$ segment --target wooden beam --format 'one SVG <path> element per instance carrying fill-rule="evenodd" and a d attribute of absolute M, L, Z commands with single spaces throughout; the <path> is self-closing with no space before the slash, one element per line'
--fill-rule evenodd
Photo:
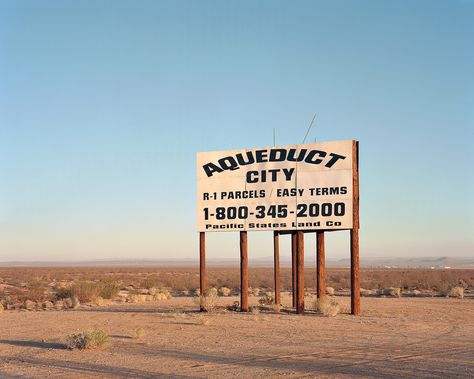
<path fill-rule="evenodd" d="M 278 230 L 273 232 L 274 254 L 274 290 L 275 292 L 274 301 L 277 305 L 281 304 L 280 293 L 280 269 L 279 246 L 279 234 Z"/>
<path fill-rule="evenodd" d="M 297 284 L 296 289 L 297 287 L 296 302 L 296 314 L 304 314 L 304 233 L 301 231 L 297 231 L 297 260 L 296 258 L 297 264 Z"/>
<path fill-rule="evenodd" d="M 360 300 L 360 288 L 359 265 L 359 233 L 358 229 L 352 229 L 350 238 L 351 248 L 351 313 L 354 315 L 361 315 Z"/>
<path fill-rule="evenodd" d="M 200 293 L 202 296 L 205 295 L 206 287 L 206 259 L 205 254 L 206 256 L 205 237 L 205 232 L 200 232 L 200 240 L 199 244 L 200 254 Z M 200 312 L 206 311 L 205 310 L 201 303 L 200 308 Z"/>
<path fill-rule="evenodd" d="M 247 231 L 240 231 L 240 245 L 241 271 L 240 269 L 241 277 L 241 312 L 248 312 L 248 263 L 247 240 Z"/>
<path fill-rule="evenodd" d="M 317 246 L 317 270 L 316 279 L 317 297 L 320 298 L 325 296 L 325 290 L 326 286 L 325 279 L 325 244 L 324 231 L 316 232 Z"/>
<path fill-rule="evenodd" d="M 360 228 L 359 219 L 359 166 L 358 164 L 359 146 L 357 141 L 353 141 L 352 150 L 353 160 L 352 164 L 353 170 L 353 227 L 351 230 L 350 240 L 351 248 L 351 313 L 354 315 L 361 315 L 360 300 L 360 287 L 359 264 L 359 226 Z"/>
<path fill-rule="evenodd" d="M 296 231 L 292 231 L 291 233 L 292 241 L 291 247 L 292 265 L 292 306 L 296 308 L 296 297 L 297 277 L 296 270 L 297 264 L 296 260 L 297 250 L 297 236 Z"/>

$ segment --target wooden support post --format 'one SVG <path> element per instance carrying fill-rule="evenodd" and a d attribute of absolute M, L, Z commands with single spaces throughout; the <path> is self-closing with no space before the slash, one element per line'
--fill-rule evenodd
<path fill-rule="evenodd" d="M 240 244 L 241 268 L 240 272 L 241 276 L 241 312 L 248 312 L 248 264 L 247 241 L 247 231 L 240 231 Z"/>
<path fill-rule="evenodd" d="M 280 293 L 280 270 L 279 247 L 279 234 L 278 230 L 273 232 L 274 252 L 274 290 L 275 292 L 274 301 L 277 305 L 281 304 Z"/>
<path fill-rule="evenodd" d="M 296 312 L 298 314 L 304 314 L 304 235 L 303 231 L 297 231 L 297 260 L 296 258 L 297 264 L 297 277 Z"/>
<path fill-rule="evenodd" d="M 200 294 L 204 296 L 206 289 L 206 262 L 205 257 L 206 253 L 205 242 L 205 232 L 200 232 L 200 241 L 199 245 L 200 251 Z M 200 312 L 206 311 L 205 310 L 201 303 L 200 308 Z"/>
<path fill-rule="evenodd" d="M 353 159 L 352 165 L 353 169 L 353 226 L 351 230 L 350 240 L 351 248 L 351 313 L 354 315 L 361 315 L 360 300 L 360 288 L 359 265 L 359 186 L 358 148 L 358 141 L 353 141 L 352 151 Z"/>
<path fill-rule="evenodd" d="M 351 229 L 351 236 L 350 240 L 351 246 L 351 313 L 354 315 L 361 315 L 360 302 L 360 289 L 359 266 L 359 233 L 358 229 Z"/>
<path fill-rule="evenodd" d="M 325 290 L 326 286 L 325 281 L 325 250 L 324 231 L 319 232 L 319 230 L 316 234 L 317 242 L 317 270 L 316 277 L 317 297 L 320 298 L 325 296 Z"/>
<path fill-rule="evenodd" d="M 296 260 L 297 250 L 297 236 L 296 231 L 292 231 L 291 234 L 292 242 L 291 246 L 292 264 L 292 306 L 296 308 L 296 297 L 297 277 L 296 270 L 297 264 Z"/>

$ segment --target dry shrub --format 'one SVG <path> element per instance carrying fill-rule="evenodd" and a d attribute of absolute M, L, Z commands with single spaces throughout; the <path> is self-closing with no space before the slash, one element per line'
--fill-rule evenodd
<path fill-rule="evenodd" d="M 140 339 L 144 337 L 145 333 L 145 331 L 143 327 L 138 327 L 134 330 L 134 334 L 133 337 L 137 339 Z"/>
<path fill-rule="evenodd" d="M 438 281 L 434 286 L 434 290 L 438 291 L 441 295 L 446 296 L 448 296 L 450 290 L 450 286 L 448 282 L 444 281 Z"/>
<path fill-rule="evenodd" d="M 168 299 L 166 295 L 167 294 L 159 293 L 155 293 L 157 294 L 153 295 L 153 300 L 158 301 L 162 300 L 166 300 Z"/>
<path fill-rule="evenodd" d="M 272 308 L 273 312 L 277 314 L 280 313 L 281 309 L 281 305 L 279 304 L 273 304 Z"/>
<path fill-rule="evenodd" d="M 38 279 L 33 279 L 28 282 L 20 287 L 14 286 L 4 288 L 0 290 L 0 301 L 5 307 L 12 306 L 16 304 L 23 303 L 28 300 L 36 302 L 40 302 L 52 299 L 53 295 L 47 291 L 47 288 L 44 282 L 43 282 Z"/>
<path fill-rule="evenodd" d="M 79 300 L 77 297 L 73 297 L 71 298 L 65 298 L 63 302 L 65 308 L 77 309 L 80 305 L 80 301 Z"/>
<path fill-rule="evenodd" d="M 36 301 L 42 301 L 47 300 L 46 287 L 44 282 L 39 279 L 34 279 L 30 281 L 29 281 L 27 285 L 27 296 L 29 300 Z"/>
<path fill-rule="evenodd" d="M 382 295 L 394 297 L 400 297 L 401 295 L 401 289 L 399 288 L 386 288 L 388 289 L 383 289 L 381 292 Z"/>
<path fill-rule="evenodd" d="M 67 347 L 70 349 L 95 349 L 102 348 L 106 346 L 110 343 L 110 338 L 108 334 L 104 331 L 100 329 L 90 329 L 78 333 L 67 336 L 66 341 Z"/>
<path fill-rule="evenodd" d="M 100 287 L 97 283 L 91 282 L 81 282 L 74 284 L 69 288 L 70 292 L 70 295 L 66 297 L 71 297 L 76 296 L 82 302 L 94 302 L 100 295 Z M 58 293 L 58 297 L 61 298 L 59 295 Z M 66 293 L 68 291 L 63 291 Z"/>
<path fill-rule="evenodd" d="M 252 288 L 250 291 L 253 296 L 259 296 L 260 294 L 260 289 L 258 288 Z"/>
<path fill-rule="evenodd" d="M 148 290 L 148 293 L 152 296 L 154 300 L 164 300 L 172 298 L 172 295 L 170 291 L 166 289 L 158 289 L 153 287 Z"/>
<path fill-rule="evenodd" d="M 160 283 L 154 278 L 148 277 L 149 278 L 145 278 L 140 284 L 140 287 L 143 288 L 150 289 L 158 287 Z"/>
<path fill-rule="evenodd" d="M 105 299 L 112 299 L 118 295 L 121 287 L 119 283 L 112 281 L 108 280 L 106 281 L 102 281 L 98 283 L 100 288 L 99 293 L 100 296 Z"/>
<path fill-rule="evenodd" d="M 360 295 L 363 297 L 372 296 L 376 294 L 377 293 L 373 290 L 370 290 L 361 288 L 360 291 Z"/>
<path fill-rule="evenodd" d="M 252 315 L 258 315 L 260 314 L 260 310 L 259 307 L 253 306 L 251 308 L 250 306 L 250 311 Z"/>
<path fill-rule="evenodd" d="M 335 289 L 332 287 L 326 287 L 326 294 L 330 296 L 333 296 L 335 292 Z"/>
<path fill-rule="evenodd" d="M 219 292 L 221 296 L 226 296 L 224 297 L 230 296 L 231 292 L 231 289 L 230 289 L 226 287 L 221 287 L 219 290 Z"/>
<path fill-rule="evenodd" d="M 464 298 L 464 288 L 462 287 L 452 287 L 448 294 L 449 297 L 462 298 L 460 299 Z"/>
<path fill-rule="evenodd" d="M 195 303 L 200 306 L 201 309 L 207 312 L 212 312 L 216 309 L 218 301 L 218 299 L 217 290 L 214 288 L 209 289 L 204 295 L 200 295 L 194 298 Z"/>
<path fill-rule="evenodd" d="M 210 320 L 207 318 L 200 316 L 197 320 L 198 325 L 201 325 L 206 326 L 210 325 Z"/>
<path fill-rule="evenodd" d="M 313 309 L 327 317 L 332 317 L 338 314 L 340 310 L 340 307 L 338 303 L 332 298 L 326 297 L 328 296 L 323 296 L 323 297 L 316 299 L 313 304 Z"/>
<path fill-rule="evenodd" d="M 259 299 L 258 302 L 261 306 L 269 305 L 273 305 L 274 303 L 274 297 L 270 295 L 267 294 Z"/>
<path fill-rule="evenodd" d="M 59 299 L 72 298 L 77 297 L 80 302 L 95 302 L 99 297 L 103 299 L 111 299 L 118 295 L 120 290 L 120 286 L 117 282 L 108 281 L 94 282 L 82 281 L 77 283 L 76 283 L 71 286 L 66 288 L 62 288 L 57 291 L 56 296 Z"/>
<path fill-rule="evenodd" d="M 166 289 L 162 289 L 158 292 L 161 294 L 167 298 L 165 299 L 171 299 L 172 297 L 171 292 Z"/>
<path fill-rule="evenodd" d="M 227 310 L 237 312 L 240 310 L 240 305 L 239 301 L 234 301 L 232 305 L 227 306 Z"/>

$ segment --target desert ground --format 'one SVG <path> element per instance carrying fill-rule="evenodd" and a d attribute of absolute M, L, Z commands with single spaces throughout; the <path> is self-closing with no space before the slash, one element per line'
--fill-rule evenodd
<path fill-rule="evenodd" d="M 90 378 L 210 377 L 214 378 L 229 377 L 379 377 L 396 378 L 405 377 L 422 378 L 474 377 L 474 299 L 468 287 L 464 298 L 440 297 L 421 292 L 416 296 L 406 289 L 410 295 L 397 297 L 375 296 L 361 297 L 363 315 L 355 317 L 349 314 L 350 299 L 345 290 L 336 288 L 334 299 L 340 306 L 340 313 L 330 318 L 310 309 L 315 296 L 309 290 L 305 302 L 308 310 L 305 315 L 295 315 L 291 307 L 290 292 L 283 293 L 281 309 L 277 312 L 271 305 L 260 305 L 261 296 L 249 296 L 253 312 L 241 313 L 227 309 L 239 296 L 219 296 L 211 313 L 199 313 L 195 297 L 176 293 L 173 297 L 130 301 L 111 299 L 92 304 L 83 302 L 77 307 L 37 307 L 29 310 L 21 306 L 6 307 L 0 314 L 0 378 L 7 378 Z M 67 349 L 66 336 L 90 328 L 100 328 L 110 335 L 110 344 L 100 349 Z M 4 294 L 13 288 L 6 283 L 26 279 L 19 272 L 9 269 L 0 272 Z M 46 278 L 57 284 L 65 279 L 57 280 L 52 277 Z M 472 272 L 463 274 L 468 281 L 472 276 Z M 77 281 L 77 276 L 70 275 L 68 280 Z"/>

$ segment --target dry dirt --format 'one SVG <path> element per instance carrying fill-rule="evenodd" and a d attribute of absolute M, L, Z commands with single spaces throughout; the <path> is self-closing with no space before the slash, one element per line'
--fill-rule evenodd
<path fill-rule="evenodd" d="M 153 303 L 116 305 L 96 308 L 81 308 L 76 310 L 32 312 L 11 311 L 0 313 L 0 378 L 18 377 L 39 378 L 127 377 L 140 378 L 163 377 L 279 377 L 416 377 L 444 378 L 451 377 L 474 377 L 474 299 L 419 298 L 362 298 L 363 315 L 357 318 L 344 312 L 331 319 L 317 314 L 298 315 L 285 313 L 276 314 L 262 310 L 258 315 L 219 311 L 214 314 L 198 314 L 192 299 L 183 297 Z M 92 327 L 103 328 L 112 336 L 112 345 L 102 350 L 66 350 L 64 343 L 65 335 Z M 345 312 L 349 305 L 349 297 L 337 297 Z M 143 338 L 132 338 L 137 327 L 142 327 L 145 331 Z M 230 304 L 238 298 L 222 298 L 221 305 Z M 289 305 L 290 297 L 284 296 L 283 303 Z M 255 305 L 257 298 L 250 298 Z"/>

